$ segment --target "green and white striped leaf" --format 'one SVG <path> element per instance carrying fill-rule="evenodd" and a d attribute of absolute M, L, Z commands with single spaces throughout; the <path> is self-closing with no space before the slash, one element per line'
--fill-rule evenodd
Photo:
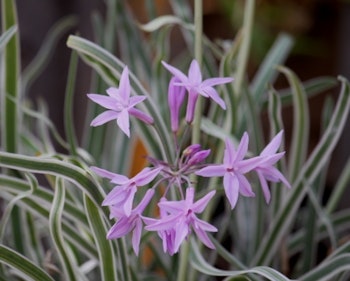
<path fill-rule="evenodd" d="M 205 260 L 201 254 L 195 241 L 193 239 L 191 245 L 192 250 L 191 255 L 192 253 L 191 265 L 197 270 L 207 275 L 212 276 L 220 276 L 229 277 L 227 280 L 231 280 L 233 279 L 228 279 L 233 277 L 237 277 L 243 275 L 255 274 L 259 276 L 264 277 L 268 280 L 275 281 L 291 281 L 289 279 L 277 271 L 272 268 L 264 266 L 260 266 L 252 268 L 245 270 L 239 270 L 235 271 L 229 270 L 222 270 L 214 267 Z"/>
<path fill-rule="evenodd" d="M 52 203 L 49 219 L 50 232 L 59 257 L 62 265 L 66 280 L 72 281 L 79 280 L 77 276 L 77 267 L 74 260 L 72 255 L 70 255 L 69 250 L 68 244 L 64 241 L 61 222 L 62 216 L 65 200 L 65 189 L 62 178 L 56 178 L 55 192 L 54 199 Z"/>
<path fill-rule="evenodd" d="M 6 45 L 14 35 L 17 31 L 17 26 L 13 26 L 6 30 L 0 37 L 0 54 L 1 52 L 1 51 Z"/>
<path fill-rule="evenodd" d="M 306 158 L 309 138 L 309 128 L 310 118 L 309 114 L 307 98 L 304 90 L 301 83 L 295 73 L 289 69 L 281 66 L 277 68 L 287 77 L 288 81 L 291 86 L 293 93 L 293 111 L 293 129 L 290 152 L 289 153 L 290 156 L 288 165 L 289 171 L 289 179 L 291 183 L 293 183 L 299 172 Z"/>
<path fill-rule="evenodd" d="M 97 206 L 102 202 L 105 194 L 101 187 L 94 182 L 92 180 L 88 173 L 82 169 L 77 166 L 67 162 L 54 159 L 47 157 L 38 157 L 28 156 L 4 152 L 0 152 L 0 166 L 22 171 L 53 175 L 61 177 L 66 179 L 77 185 L 82 191 L 87 193 Z"/>
<path fill-rule="evenodd" d="M 105 223 L 103 221 L 103 216 L 93 203 L 90 198 L 84 195 L 85 208 L 89 222 L 93 235 L 98 252 L 99 260 L 101 267 L 101 281 L 117 281 L 116 269 L 116 265 L 115 254 L 111 241 L 107 240 L 106 236 L 107 232 Z M 122 270 L 126 272 L 127 268 L 124 268 Z"/>
<path fill-rule="evenodd" d="M 4 245 L 0 245 L 0 262 L 9 266 L 19 272 L 19 273 L 25 280 L 42 281 L 53 281 L 55 280 L 39 267 L 33 263 L 28 259 L 24 256 Z"/>
<path fill-rule="evenodd" d="M 292 37 L 282 32 L 277 38 L 275 42 L 269 51 L 264 60 L 261 64 L 251 83 L 251 90 L 253 95 L 259 104 L 263 98 L 263 94 L 267 91 L 267 87 L 273 84 L 278 74 L 276 67 L 278 65 L 282 65 L 288 56 L 293 45 L 293 41 Z"/>
<path fill-rule="evenodd" d="M 299 278 L 300 281 L 323 281 L 332 280 L 332 276 L 333 277 L 340 273 L 350 270 L 350 254 L 346 253 L 335 257 L 331 259 L 327 259 L 312 270 L 307 273 Z"/>

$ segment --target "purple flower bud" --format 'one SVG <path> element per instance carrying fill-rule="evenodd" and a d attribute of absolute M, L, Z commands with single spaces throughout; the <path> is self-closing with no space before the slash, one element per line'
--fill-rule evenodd
<path fill-rule="evenodd" d="M 175 83 L 180 81 L 178 78 L 174 77 L 170 80 L 168 90 L 168 103 L 170 110 L 170 112 L 171 128 L 173 132 L 177 132 L 179 125 L 179 117 L 180 109 L 184 99 L 185 93 L 185 88 L 181 86 L 176 86 Z"/>
<path fill-rule="evenodd" d="M 205 160 L 210 153 L 210 149 L 206 150 L 202 150 L 197 152 L 189 159 L 187 164 L 190 166 L 193 165 L 195 165 Z"/>
<path fill-rule="evenodd" d="M 193 144 L 189 146 L 183 151 L 183 155 L 186 156 L 191 157 L 201 149 L 201 145 L 199 144 Z"/>

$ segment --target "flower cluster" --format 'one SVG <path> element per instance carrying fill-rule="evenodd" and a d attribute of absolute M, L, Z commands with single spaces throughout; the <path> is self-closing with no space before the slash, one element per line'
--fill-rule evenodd
<path fill-rule="evenodd" d="M 260 154 L 255 157 L 247 158 L 249 138 L 248 134 L 244 133 L 237 149 L 229 138 L 225 140 L 225 150 L 222 164 L 204 164 L 211 151 L 203 149 L 200 144 L 192 144 L 183 149 L 178 146 L 174 164 L 148 156 L 148 160 L 151 165 L 141 170 L 138 174 L 131 178 L 96 167 L 91 168 L 97 175 L 109 179 L 114 186 L 101 204 L 110 207 L 110 218 L 116 219 L 116 223 L 112 226 L 107 235 L 108 239 L 120 238 L 132 232 L 132 245 L 135 253 L 138 254 L 143 227 L 146 231 L 156 231 L 163 242 L 163 249 L 171 255 L 177 253 L 182 243 L 193 231 L 208 248 L 214 248 L 213 244 L 209 238 L 207 232 L 216 232 L 217 228 L 209 223 L 198 218 L 198 214 L 202 213 L 216 192 L 212 190 L 196 201 L 194 192 L 199 188 L 190 180 L 193 174 L 204 177 L 223 177 L 223 184 L 226 196 L 232 209 L 236 206 L 239 196 L 251 197 L 256 196 L 246 176 L 248 172 L 255 172 L 261 184 L 265 199 L 268 204 L 271 197 L 267 181 L 276 182 L 282 181 L 286 186 L 290 187 L 288 181 L 274 165 L 283 157 L 284 152 L 277 153 L 281 143 L 283 131 L 277 134 Z M 227 109 L 225 103 L 213 86 L 232 82 L 233 78 L 211 78 L 203 81 L 201 72 L 197 61 L 193 59 L 187 75 L 169 64 L 163 62 L 164 67 L 173 75 L 169 83 L 168 94 L 168 102 L 170 110 L 171 131 L 176 135 L 179 130 L 180 110 L 187 92 L 187 104 L 185 120 L 190 125 L 193 121 L 195 108 L 199 95 L 211 99 L 223 109 Z M 145 100 L 145 96 L 130 96 L 131 88 L 128 75 L 128 68 L 124 67 L 118 88 L 109 88 L 107 92 L 108 96 L 93 94 L 88 94 L 89 99 L 108 109 L 92 121 L 91 126 L 98 126 L 115 119 L 121 130 L 130 138 L 129 115 L 133 116 L 150 125 L 154 125 L 153 119 L 145 113 L 135 108 L 137 104 Z M 151 200 L 158 200 L 159 218 L 145 217 L 143 213 Z M 138 191 L 144 197 L 136 204 L 135 196 Z M 157 199 L 155 194 L 160 195 Z"/>

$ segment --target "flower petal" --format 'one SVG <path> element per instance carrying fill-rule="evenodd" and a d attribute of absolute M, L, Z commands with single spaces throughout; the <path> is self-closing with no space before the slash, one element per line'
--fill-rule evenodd
<path fill-rule="evenodd" d="M 215 247 L 214 245 L 209 238 L 206 232 L 204 231 L 200 228 L 193 228 L 195 233 L 196 233 L 197 237 L 201 240 L 201 242 L 209 248 L 211 249 L 215 249 Z"/>
<path fill-rule="evenodd" d="M 88 98 L 90 99 L 94 102 L 100 105 L 105 108 L 112 110 L 117 110 L 116 103 L 117 105 L 117 101 L 114 99 L 108 96 L 101 95 L 97 94 L 87 94 Z"/>
<path fill-rule="evenodd" d="M 136 255 L 138 256 L 139 251 L 139 247 L 141 238 L 142 228 L 142 223 L 141 219 L 137 218 L 135 222 L 135 227 L 133 231 L 132 239 L 132 243 L 133 249 Z"/>
<path fill-rule="evenodd" d="M 145 123 L 149 125 L 152 125 L 154 122 L 153 118 L 145 113 L 135 108 L 129 108 L 128 113 L 129 111 L 129 114 L 137 118 Z"/>
<path fill-rule="evenodd" d="M 142 170 L 135 176 L 134 176 L 132 180 L 136 183 L 137 186 L 143 186 L 149 183 L 153 180 L 155 179 L 155 178 L 159 173 L 162 169 L 161 165 L 160 167 L 155 168 L 151 169 L 152 168 L 147 167 Z"/>
<path fill-rule="evenodd" d="M 120 78 L 119 89 L 119 94 L 122 100 L 124 105 L 127 105 L 129 102 L 130 93 L 131 89 L 129 79 L 129 73 L 128 68 L 126 65 L 125 68 L 124 68 Z"/>
<path fill-rule="evenodd" d="M 228 199 L 232 209 L 235 207 L 238 199 L 239 191 L 239 184 L 238 180 L 236 176 L 229 174 L 231 173 L 226 173 L 224 176 L 224 188 L 226 196 Z"/>
<path fill-rule="evenodd" d="M 127 177 L 123 175 L 119 174 L 114 174 L 114 176 L 111 181 L 111 183 L 114 183 L 118 185 L 127 185 L 130 181 L 131 180 Z"/>
<path fill-rule="evenodd" d="M 208 203 L 212 198 L 215 194 L 216 192 L 217 191 L 213 190 L 200 199 L 195 202 L 192 206 L 191 209 L 196 213 L 200 213 L 204 210 Z"/>
<path fill-rule="evenodd" d="M 178 69 L 170 65 L 163 61 L 162 62 L 163 66 L 170 72 L 172 73 L 172 75 L 179 79 L 182 83 L 184 83 L 188 82 L 188 79 L 186 75 Z"/>
<path fill-rule="evenodd" d="M 260 154 L 262 156 L 270 155 L 276 153 L 276 152 L 280 146 L 282 139 L 283 134 L 283 130 L 281 130 L 270 142 L 263 150 Z"/>
<path fill-rule="evenodd" d="M 203 87 L 205 88 L 200 88 L 202 89 L 198 92 L 203 96 L 207 96 L 209 97 L 215 102 L 223 109 L 225 110 L 226 109 L 226 105 L 224 101 L 219 95 L 215 89 L 211 87 Z"/>
<path fill-rule="evenodd" d="M 249 172 L 258 167 L 264 161 L 264 157 L 259 156 L 248 159 L 239 161 L 240 162 L 236 165 L 236 169 L 242 174 L 248 173 Z"/>
<path fill-rule="evenodd" d="M 123 208 L 126 216 L 129 217 L 131 214 L 134 197 L 137 190 L 136 186 L 134 185 L 130 187 L 129 188 L 128 186 L 127 195 L 125 199 Z"/>
<path fill-rule="evenodd" d="M 124 236 L 130 232 L 134 226 L 126 217 L 122 217 L 124 218 L 119 219 L 117 223 L 114 224 L 108 232 L 107 235 L 107 239 L 116 239 Z"/>
<path fill-rule="evenodd" d="M 218 176 L 220 177 L 225 175 L 226 171 L 226 167 L 223 165 L 213 165 L 215 164 L 208 166 L 201 169 L 195 172 L 195 174 L 204 177 L 209 177 Z"/>
<path fill-rule="evenodd" d="M 202 76 L 200 68 L 198 63 L 194 58 L 191 63 L 189 68 L 188 75 L 188 79 L 192 85 L 196 86 L 200 84 L 202 81 Z"/>
<path fill-rule="evenodd" d="M 255 193 L 253 191 L 249 182 L 244 175 L 240 174 L 238 174 L 236 175 L 239 182 L 239 190 L 240 194 L 241 194 L 246 197 L 254 197 L 255 195 Z"/>
<path fill-rule="evenodd" d="M 141 201 L 134 210 L 136 212 L 140 214 L 143 212 L 151 200 L 155 192 L 154 189 L 148 189 L 145 194 Z"/>
<path fill-rule="evenodd" d="M 234 79 L 230 77 L 218 77 L 216 78 L 211 78 L 204 80 L 201 84 L 202 87 L 210 87 L 222 84 L 224 84 L 232 82 Z"/>
<path fill-rule="evenodd" d="M 263 175 L 259 172 L 257 172 L 258 176 L 263 192 L 266 203 L 269 204 L 271 198 L 271 194 L 266 180 Z"/>
<path fill-rule="evenodd" d="M 186 211 L 186 204 L 185 200 L 182 200 L 178 201 L 162 201 L 158 203 L 159 208 L 166 213 L 175 214 L 180 213 L 184 213 L 182 212 Z"/>
<path fill-rule="evenodd" d="M 155 221 L 155 222 L 146 226 L 145 229 L 151 231 L 161 231 L 165 230 L 172 229 L 176 223 L 181 217 L 181 214 L 177 214 L 175 215 L 170 215 Z"/>
<path fill-rule="evenodd" d="M 110 180 L 114 178 L 117 174 L 113 173 L 109 171 L 98 167 L 92 166 L 89 168 L 95 173 L 101 177 L 110 179 Z"/>
<path fill-rule="evenodd" d="M 126 198 L 127 194 L 124 188 L 125 187 L 117 186 L 110 191 L 104 199 L 101 205 L 104 206 L 113 205 L 117 205 L 123 202 Z"/>
<path fill-rule="evenodd" d="M 133 96 L 131 97 L 130 97 L 128 105 L 129 108 L 133 107 L 139 103 L 140 103 L 146 99 L 148 98 L 145 96 Z"/>
<path fill-rule="evenodd" d="M 194 118 L 194 114 L 196 105 L 198 98 L 198 93 L 192 89 L 191 89 L 188 94 L 188 99 L 186 111 L 186 116 L 185 118 L 187 123 L 191 124 Z"/>
<path fill-rule="evenodd" d="M 184 221 L 182 220 L 176 224 L 175 230 L 176 234 L 175 232 L 174 252 L 178 252 L 180 246 L 183 241 L 187 236 L 189 233 L 189 228 L 188 224 Z"/>
<path fill-rule="evenodd" d="M 245 156 L 248 150 L 249 138 L 249 136 L 247 132 L 244 132 L 243 136 L 242 137 L 239 145 L 237 149 L 235 161 L 244 159 Z"/>
<path fill-rule="evenodd" d="M 94 127 L 97 126 L 99 126 L 110 121 L 119 117 L 119 112 L 114 111 L 110 110 L 108 110 L 100 114 L 92 120 L 90 125 Z"/>
<path fill-rule="evenodd" d="M 129 137 L 130 137 L 130 127 L 129 118 L 129 114 L 127 110 L 124 110 L 120 112 L 117 120 L 117 123 L 120 129 Z"/>

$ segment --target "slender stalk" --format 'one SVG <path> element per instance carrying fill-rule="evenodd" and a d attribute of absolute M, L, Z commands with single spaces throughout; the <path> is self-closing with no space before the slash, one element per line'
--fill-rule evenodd
<path fill-rule="evenodd" d="M 243 26 L 242 30 L 243 36 L 242 44 L 240 48 L 237 60 L 237 64 L 238 66 L 234 78 L 235 76 L 234 88 L 236 96 L 240 94 L 246 70 L 251 41 L 251 37 L 253 25 L 254 12 L 255 6 L 255 0 L 247 0 L 245 6 L 245 12 Z"/>
<path fill-rule="evenodd" d="M 195 0 L 195 13 L 194 17 L 195 31 L 194 54 L 195 58 L 200 66 L 201 66 L 202 62 L 202 24 L 203 26 L 202 17 L 202 0 Z M 200 138 L 200 125 L 202 113 L 202 99 L 203 98 L 199 97 L 196 106 L 195 110 L 195 114 L 192 133 L 192 143 L 198 143 Z"/>
<path fill-rule="evenodd" d="M 202 0 L 195 0 L 194 5 L 194 19 L 195 31 L 194 38 L 195 36 L 194 49 L 194 56 L 200 66 L 201 66 L 202 62 L 202 31 L 203 21 L 202 17 L 203 11 L 202 4 Z M 178 281 L 182 281 L 191 280 L 191 275 L 194 281 L 193 269 L 190 273 L 187 268 L 190 249 L 189 242 L 185 242 L 182 246 L 180 254 L 180 262 L 177 279 Z M 196 104 L 195 113 L 192 132 L 192 144 L 199 143 L 200 137 L 200 126 L 202 111 L 202 101 L 201 97 L 199 97 Z M 195 182 L 195 177 L 192 177 L 191 180 Z"/>
<path fill-rule="evenodd" d="M 78 143 L 76 138 L 74 126 L 73 107 L 74 92 L 75 86 L 76 77 L 78 62 L 78 56 L 77 52 L 73 50 L 71 54 L 69 70 L 65 95 L 64 110 L 64 125 L 66 137 L 68 140 L 70 153 L 75 156 L 77 156 L 77 149 Z"/>

